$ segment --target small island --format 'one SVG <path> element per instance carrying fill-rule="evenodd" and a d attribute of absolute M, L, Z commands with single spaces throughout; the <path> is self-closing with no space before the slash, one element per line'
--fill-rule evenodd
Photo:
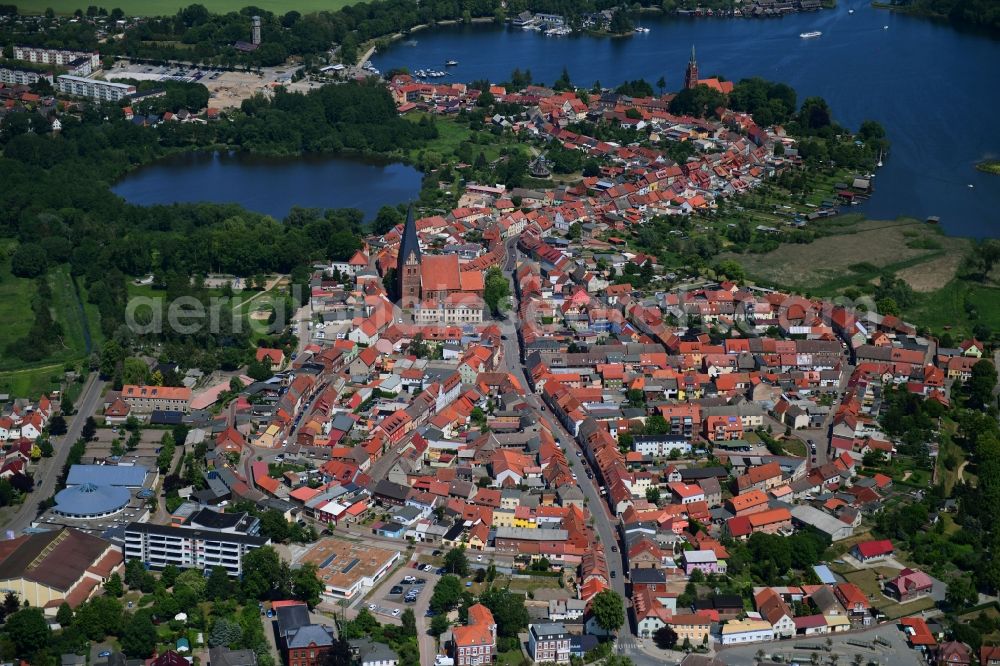
<path fill-rule="evenodd" d="M 976 164 L 976 169 L 980 171 L 996 175 L 1000 175 L 1000 160 L 992 159 L 984 160 Z"/>

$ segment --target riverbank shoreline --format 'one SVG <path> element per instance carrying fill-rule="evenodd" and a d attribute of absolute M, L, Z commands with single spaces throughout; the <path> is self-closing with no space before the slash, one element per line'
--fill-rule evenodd
<path fill-rule="evenodd" d="M 976 164 L 976 170 L 994 175 L 1000 175 L 1000 160 L 984 160 Z"/>

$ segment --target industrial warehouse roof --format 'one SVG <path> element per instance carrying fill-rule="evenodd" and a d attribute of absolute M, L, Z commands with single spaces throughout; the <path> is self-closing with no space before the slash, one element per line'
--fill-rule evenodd
<path fill-rule="evenodd" d="M 57 493 L 54 510 L 58 513 L 69 516 L 86 517 L 110 514 L 123 508 L 130 502 L 131 494 L 127 488 L 119 486 L 100 486 L 90 483 L 85 483 L 80 485 L 69 487 Z"/>
<path fill-rule="evenodd" d="M 100 486 L 117 486 L 135 488 L 142 487 L 148 471 L 147 467 L 140 466 L 88 465 L 79 464 L 71 466 L 66 482 L 67 486 L 83 485 L 88 483 Z"/>

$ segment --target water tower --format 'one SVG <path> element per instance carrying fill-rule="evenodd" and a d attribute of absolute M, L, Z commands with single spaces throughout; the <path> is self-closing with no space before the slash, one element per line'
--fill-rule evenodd
<path fill-rule="evenodd" d="M 261 42 L 261 20 L 260 16 L 252 16 L 252 36 L 251 43 L 258 46 Z"/>

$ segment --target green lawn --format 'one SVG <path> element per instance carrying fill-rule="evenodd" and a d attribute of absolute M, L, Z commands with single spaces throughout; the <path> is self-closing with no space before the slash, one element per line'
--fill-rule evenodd
<path fill-rule="evenodd" d="M 434 115 L 434 119 L 438 132 L 438 136 L 435 140 L 418 150 L 412 150 L 409 156 L 411 160 L 416 161 L 420 152 L 431 152 L 438 153 L 447 163 L 449 157 L 453 156 L 457 148 L 464 142 L 474 142 L 478 138 L 485 137 L 488 142 L 480 144 L 473 143 L 472 152 L 474 157 L 483 152 L 487 160 L 492 161 L 499 157 L 505 138 L 493 136 L 488 130 L 474 132 L 466 125 L 449 118 Z M 412 122 L 419 122 L 425 114 L 419 113 L 408 113 L 402 117 Z M 520 144 L 510 143 L 511 148 Z M 505 141 L 513 141 L 508 137 Z"/>
<path fill-rule="evenodd" d="M 31 301 L 36 291 L 34 280 L 14 277 L 10 271 L 10 263 L 8 258 L 15 248 L 12 241 L 0 250 L 0 320 L 3 324 L 0 328 L 0 367 L 9 368 L 19 366 L 20 360 L 8 358 L 5 351 L 8 344 L 24 336 L 31 328 L 34 317 L 31 307 Z"/>
<path fill-rule="evenodd" d="M 89 330 L 92 337 L 92 351 L 99 347 L 100 340 L 94 338 L 100 331 L 96 307 L 92 305 L 81 313 L 77 299 L 74 284 L 67 266 L 60 266 L 49 273 L 49 279 L 53 294 L 52 310 L 54 319 L 62 324 L 64 330 L 65 354 L 68 359 L 78 359 L 86 357 L 90 353 L 87 348 L 85 330 Z"/>
<path fill-rule="evenodd" d="M 955 338 L 970 334 L 974 325 L 980 322 L 995 330 L 1000 330 L 1000 289 L 976 284 L 971 284 L 954 278 L 939 290 L 921 297 L 920 301 L 907 315 L 916 323 L 923 324 L 936 331 L 950 330 Z M 965 305 L 967 301 L 975 306 L 978 318 L 974 320 L 970 317 Z"/>
<path fill-rule="evenodd" d="M 786 454 L 793 456 L 805 457 L 807 454 L 806 445 L 800 440 L 796 438 L 787 438 L 779 441 Z"/>
<path fill-rule="evenodd" d="M 246 0 L 203 0 L 202 4 L 215 13 L 223 13 L 240 10 L 251 5 L 280 15 L 292 10 L 307 13 L 325 10 L 334 11 L 351 4 L 355 4 L 356 0 L 257 0 L 253 2 Z M 107 9 L 120 8 L 128 15 L 133 16 L 175 15 L 178 10 L 193 4 L 193 0 L 121 0 L 107 5 Z M 23 0 L 17 3 L 18 11 L 24 14 L 40 14 L 50 7 L 58 14 L 72 14 L 77 8 L 85 10 L 88 4 L 77 0 Z"/>
<path fill-rule="evenodd" d="M 876 569 L 865 569 L 843 574 L 847 581 L 856 584 L 866 595 L 873 595 L 872 605 L 886 614 L 888 618 L 893 619 L 934 607 L 934 600 L 928 597 L 912 601 L 901 605 L 882 595 L 880 589 L 876 572 L 880 573 L 886 578 L 891 578 L 897 576 L 899 571 L 888 567 L 880 567 Z"/>
<path fill-rule="evenodd" d="M 520 666 L 527 663 L 521 650 L 513 650 L 511 651 L 499 653 L 497 662 L 499 666 Z"/>
<path fill-rule="evenodd" d="M 66 266 L 56 267 L 47 276 L 53 292 L 51 307 L 52 317 L 64 328 L 64 346 L 47 359 L 30 367 L 18 358 L 6 355 L 6 346 L 27 334 L 33 324 L 34 314 L 30 306 L 37 289 L 35 280 L 15 277 L 10 272 L 9 257 L 15 243 L 8 240 L 0 252 L 0 317 L 4 324 L 0 328 L 0 391 L 14 395 L 35 397 L 44 392 L 58 389 L 66 363 L 81 360 L 87 355 L 83 332 L 83 321 L 78 308 L 73 284 Z M 85 310 L 95 343 L 100 341 L 99 318 L 95 306 L 88 306 Z"/>
<path fill-rule="evenodd" d="M 44 393 L 59 389 L 64 367 L 63 362 L 40 367 L 0 372 L 0 392 L 19 397 L 37 397 Z"/>

